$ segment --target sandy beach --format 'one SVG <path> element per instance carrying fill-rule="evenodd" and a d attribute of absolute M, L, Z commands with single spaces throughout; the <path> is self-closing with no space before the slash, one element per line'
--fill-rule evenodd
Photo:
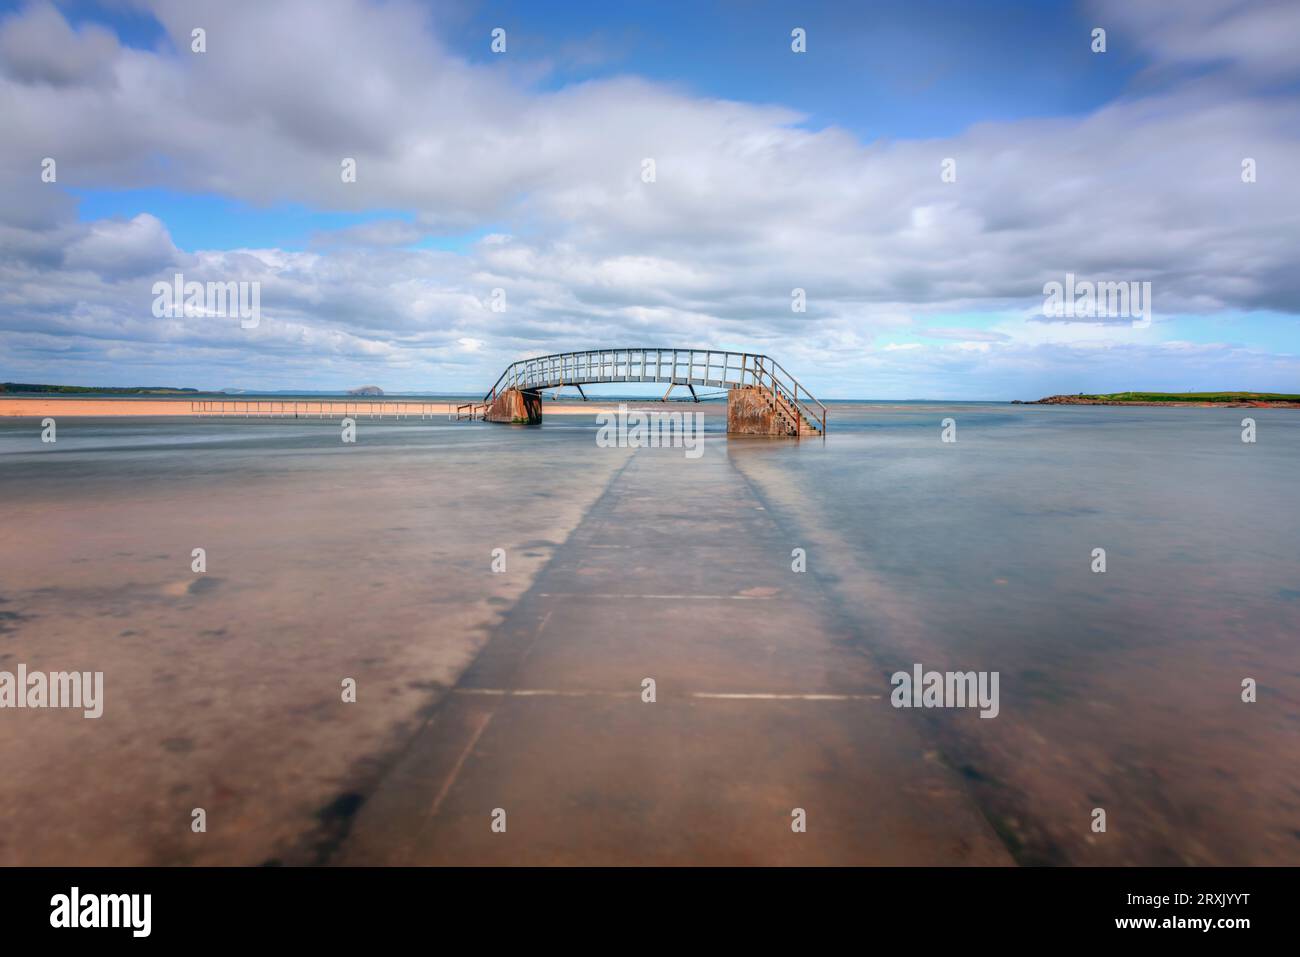
<path fill-rule="evenodd" d="M 313 418 L 352 415 L 405 417 L 426 415 L 455 415 L 459 406 L 467 405 L 470 400 L 448 401 L 345 399 L 229 399 L 75 398 L 42 396 L 38 397 L 0 397 L 0 417 L 126 417 L 201 416 Z M 563 402 L 547 401 L 544 405 L 545 415 L 580 415 L 617 409 L 618 402 Z M 630 408 L 659 407 L 669 404 L 649 400 L 628 403 Z"/>

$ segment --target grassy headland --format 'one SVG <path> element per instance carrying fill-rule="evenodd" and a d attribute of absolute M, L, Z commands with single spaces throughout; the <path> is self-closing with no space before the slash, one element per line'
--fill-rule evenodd
<path fill-rule="evenodd" d="M 85 395 L 188 395 L 199 394 L 199 390 L 188 388 L 164 387 L 94 387 L 24 383 L 5 382 L 0 384 L 0 394 L 52 394 Z"/>
<path fill-rule="evenodd" d="M 1054 395 L 1024 404 L 1124 405 L 1175 405 L 1209 407 L 1300 407 L 1300 394 L 1248 392 L 1197 392 L 1175 393 L 1129 391 L 1116 393 L 1098 394 Z"/>

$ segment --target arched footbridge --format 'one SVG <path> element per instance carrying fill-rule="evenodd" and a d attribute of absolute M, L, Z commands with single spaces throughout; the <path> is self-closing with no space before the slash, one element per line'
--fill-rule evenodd
<path fill-rule="evenodd" d="M 664 399 L 677 386 L 686 387 L 697 400 L 696 388 L 725 389 L 728 394 L 728 432 L 793 436 L 825 434 L 827 408 L 769 355 L 704 349 L 660 348 L 626 348 L 560 353 L 515 361 L 504 371 L 482 402 L 461 407 L 461 416 L 497 422 L 541 422 L 541 396 L 544 390 L 575 386 L 586 399 L 581 386 L 606 383 L 668 383 Z"/>

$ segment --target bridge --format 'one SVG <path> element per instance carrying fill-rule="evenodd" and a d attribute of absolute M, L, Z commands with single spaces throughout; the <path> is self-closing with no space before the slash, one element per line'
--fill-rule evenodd
<path fill-rule="evenodd" d="M 728 390 L 728 432 L 796 436 L 825 434 L 827 408 L 769 355 L 704 349 L 660 348 L 623 348 L 561 353 L 520 360 L 509 365 L 480 403 L 462 406 L 462 414 L 495 422 L 538 423 L 542 416 L 541 397 L 544 390 L 575 386 L 585 399 L 584 385 L 607 383 L 668 383 L 665 400 L 675 387 L 685 386 L 698 402 L 696 387 Z"/>

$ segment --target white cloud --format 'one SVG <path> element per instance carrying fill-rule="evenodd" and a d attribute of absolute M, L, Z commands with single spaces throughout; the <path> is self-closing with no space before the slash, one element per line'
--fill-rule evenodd
<path fill-rule="evenodd" d="M 82 235 L 67 246 L 63 264 L 70 269 L 91 271 L 106 279 L 127 278 L 160 272 L 180 263 L 186 258 L 175 246 L 164 224 L 152 215 L 141 213 L 129 221 L 100 220 L 90 224 Z"/>
<path fill-rule="evenodd" d="M 1139 38 L 1163 68 L 1215 61 L 1201 34 L 1210 21 L 1226 27 L 1222 58 L 1235 79 L 1219 88 L 1195 78 L 1124 98 L 1084 116 L 981 124 L 947 140 L 864 143 L 840 128 L 811 130 L 789 109 L 702 98 L 626 76 L 547 91 L 503 70 L 453 57 L 423 7 L 412 3 L 296 2 L 269 4 L 164 2 L 153 5 L 175 49 L 131 50 L 91 26 L 74 32 L 53 7 L 39 3 L 0 24 L 0 62 L 0 93 L 10 134 L 0 155 L 0 175 L 22 187 L 0 192 L 1 331 L 14 363 L 49 370 L 68 368 L 69 343 L 90 362 L 111 343 L 126 361 L 244 375 L 313 376 L 315 357 L 376 380 L 382 364 L 405 387 L 467 383 L 524 352 L 636 342 L 767 348 L 808 377 L 847 382 L 867 367 L 900 375 L 972 369 L 1000 382 L 1036 361 L 1072 361 L 1057 348 L 1124 349 L 1124 361 L 1173 362 L 1159 322 L 1149 331 L 1006 319 L 993 330 L 916 329 L 934 342 L 903 350 L 875 349 L 875 337 L 917 317 L 1033 310 L 1046 280 L 1064 276 L 1153 282 L 1157 316 L 1231 309 L 1300 313 L 1300 244 L 1293 213 L 1300 205 L 1300 126 L 1294 89 L 1255 94 L 1250 76 L 1284 76 L 1296 60 L 1251 12 L 1230 4 L 1100 5 L 1108 23 Z M 63 185 L 120 188 L 149 185 L 335 210 L 403 210 L 411 220 L 389 218 L 317 236 L 312 250 L 177 251 L 164 224 L 144 213 L 127 222 L 76 223 Z M 252 336 L 230 327 L 153 321 L 141 290 L 181 262 L 199 278 L 261 280 L 265 321 Z M 491 227 L 497 230 L 462 253 L 404 248 L 431 232 Z M 59 160 L 60 187 L 38 183 L 38 162 L 46 154 Z M 198 22 L 208 30 L 208 53 L 188 53 L 189 30 Z M 1241 157 L 1258 160 L 1259 182 L 1240 182 Z M 357 158 L 357 183 L 340 182 L 341 158 Z M 790 312 L 792 288 L 807 290 L 808 313 Z M 941 182 L 940 162 L 957 159 L 958 183 Z M 505 314 L 486 308 L 495 287 L 509 296 Z M 641 182 L 642 158 L 656 159 L 657 182 Z"/>
<path fill-rule="evenodd" d="M 106 28 L 91 23 L 75 31 L 51 3 L 42 2 L 30 6 L 22 16 L 14 18 L 0 34 L 0 59 L 6 73 L 25 83 L 48 84 L 60 87 L 111 82 L 113 62 L 121 53 L 116 37 Z"/>
<path fill-rule="evenodd" d="M 1092 5 L 1099 17 L 1098 22 L 1119 28 L 1125 36 L 1154 55 L 1161 66 L 1197 67 L 1210 64 L 1227 65 L 1238 72 L 1263 77 L 1285 77 L 1300 74 L 1300 59 L 1296 53 L 1296 39 L 1300 34 L 1300 6 L 1290 0 L 1183 0 L 1175 4 L 1154 0 L 1097 0 Z"/>

